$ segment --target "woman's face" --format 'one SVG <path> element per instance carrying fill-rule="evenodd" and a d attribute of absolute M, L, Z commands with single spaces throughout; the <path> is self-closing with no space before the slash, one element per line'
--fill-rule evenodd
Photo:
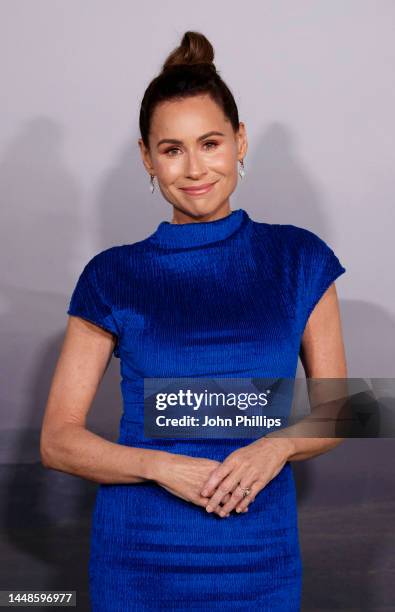
<path fill-rule="evenodd" d="M 167 201 L 174 206 L 173 222 L 179 223 L 206 220 L 213 220 L 227 215 L 230 211 L 229 197 L 236 187 L 238 178 L 238 160 L 243 159 L 247 150 L 247 142 L 244 125 L 240 121 L 239 132 L 235 134 L 230 123 L 224 115 L 220 107 L 207 95 L 201 95 L 179 100 L 173 100 L 161 103 L 155 108 L 152 118 L 148 151 L 140 138 L 139 143 L 145 167 L 149 173 L 156 176 L 161 192 Z M 209 184 L 214 184 L 206 193 L 189 193 L 183 188 L 198 187 Z"/>

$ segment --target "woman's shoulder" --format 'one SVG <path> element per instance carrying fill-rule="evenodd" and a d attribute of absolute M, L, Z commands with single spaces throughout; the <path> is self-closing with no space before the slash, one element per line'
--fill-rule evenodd
<path fill-rule="evenodd" d="M 137 259 L 146 252 L 146 239 L 132 243 L 120 244 L 109 247 L 98 252 L 91 257 L 87 263 L 88 266 L 103 272 L 106 270 L 111 270 L 115 268 L 118 268 L 126 263 L 131 264 L 135 258 Z"/>
<path fill-rule="evenodd" d="M 258 234 L 262 239 L 270 241 L 274 249 L 282 252 L 280 253 L 290 252 L 296 255 L 310 257 L 326 251 L 329 249 L 332 250 L 324 239 L 318 234 L 307 228 L 293 224 L 288 224 L 255 222 L 256 230 Z"/>
<path fill-rule="evenodd" d="M 82 267 L 82 271 L 80 275 L 80 284 L 86 286 L 95 287 L 99 291 L 110 301 L 118 294 L 121 288 L 135 276 L 137 278 L 141 271 L 145 267 L 141 263 L 141 249 L 138 242 L 129 244 L 120 244 L 109 247 L 97 252 L 85 261 Z"/>
<path fill-rule="evenodd" d="M 323 241 L 321 237 L 313 231 L 301 226 L 292 224 L 272 223 L 253 221 L 257 232 L 263 235 L 264 234 L 271 236 L 275 239 L 285 243 L 293 244 L 306 245 Z"/>

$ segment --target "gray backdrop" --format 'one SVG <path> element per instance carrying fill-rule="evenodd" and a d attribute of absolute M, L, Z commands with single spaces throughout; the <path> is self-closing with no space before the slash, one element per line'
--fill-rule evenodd
<path fill-rule="evenodd" d="M 38 440 L 47 394 L 65 330 L 67 305 L 79 274 L 90 256 L 112 245 L 136 242 L 154 231 L 161 220 L 171 220 L 172 209 L 158 191 L 152 196 L 137 144 L 139 105 L 146 86 L 187 29 L 202 31 L 215 46 L 217 68 L 233 92 L 249 138 L 245 177 L 231 198 L 232 209 L 245 208 L 254 220 L 300 225 L 318 233 L 334 250 L 347 271 L 337 282 L 350 377 L 395 377 L 394 244 L 394 119 L 395 4 L 389 0 L 312 2 L 304 1 L 199 2 L 198 10 L 184 2 L 139 3 L 130 1 L 0 0 L 1 131 L 0 136 L 1 264 L 1 401 L 0 450 L 2 545 L 8 564 L 0 563 L 0 588 L 78 588 L 81 610 L 86 606 L 86 567 L 87 539 L 95 485 L 69 475 L 44 470 L 39 462 Z M 305 566 L 304 610 L 392 610 L 394 577 L 393 534 L 394 529 L 393 462 L 394 440 L 352 440 L 326 455 L 294 464 L 298 488 L 301 534 Z M 119 360 L 112 360 L 89 417 L 89 426 L 111 440 L 116 438 L 121 406 L 119 388 Z M 68 558 L 63 557 L 65 541 L 72 544 Z"/>

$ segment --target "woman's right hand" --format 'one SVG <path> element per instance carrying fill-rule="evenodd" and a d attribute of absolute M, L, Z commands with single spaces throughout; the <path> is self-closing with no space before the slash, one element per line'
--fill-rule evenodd
<path fill-rule="evenodd" d="M 179 454 L 169 453 L 159 470 L 155 482 L 166 490 L 180 498 L 205 508 L 211 498 L 200 495 L 200 491 L 212 472 L 220 463 L 219 461 L 203 458 L 197 458 Z M 223 505 L 231 498 L 230 492 L 223 500 Z M 217 513 L 219 516 L 220 507 Z"/>

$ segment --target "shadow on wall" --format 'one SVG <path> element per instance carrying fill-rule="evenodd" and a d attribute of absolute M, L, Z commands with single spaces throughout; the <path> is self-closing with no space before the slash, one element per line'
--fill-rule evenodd
<path fill-rule="evenodd" d="M 40 117 L 27 121 L 4 152 L 0 163 L 1 229 L 0 252 L 4 266 L 0 306 L 2 319 L 3 381 L 1 447 L 1 508 L 3 549 L 7 562 L 2 564 L 2 588 L 37 589 L 77 588 L 83 602 L 86 597 L 88 534 L 96 484 L 68 474 L 44 469 L 39 462 L 39 432 L 50 384 L 63 339 L 68 303 L 79 273 L 92 255 L 114 244 L 132 243 L 145 237 L 164 219 L 171 218 L 171 205 L 157 192 L 149 193 L 149 180 L 138 151 L 137 138 L 126 144 L 114 164 L 99 183 L 92 205 L 86 203 L 81 185 L 68 168 L 62 152 L 63 136 L 61 127 L 50 118 Z M 388 458 L 395 445 L 392 440 L 351 440 L 335 450 L 312 461 L 294 463 L 301 515 L 301 534 L 307 570 L 305 594 L 306 609 L 319 610 L 329 600 L 333 610 L 341 608 L 358 591 L 358 600 L 368 605 L 389 603 L 389 590 L 394 581 L 380 582 L 376 569 L 389 563 L 388 534 L 374 509 L 379 508 L 386 526 L 391 527 L 389 509 L 393 501 L 389 492 L 395 469 Z M 290 130 L 279 123 L 270 125 L 246 161 L 246 176 L 232 197 L 232 209 L 245 208 L 253 219 L 273 223 L 291 223 L 313 230 L 332 246 L 332 224 L 324 212 L 328 207 L 309 173 L 299 162 Z M 391 376 L 395 320 L 379 306 L 357 301 L 340 301 L 350 376 Z M 116 439 L 121 407 L 118 360 L 113 360 L 104 378 L 89 418 L 89 428 L 110 439 Z M 352 274 L 344 260 L 347 271 L 342 282 Z M 310 529 L 315 516 L 315 530 Z M 342 569 L 343 579 L 336 573 Z"/>

